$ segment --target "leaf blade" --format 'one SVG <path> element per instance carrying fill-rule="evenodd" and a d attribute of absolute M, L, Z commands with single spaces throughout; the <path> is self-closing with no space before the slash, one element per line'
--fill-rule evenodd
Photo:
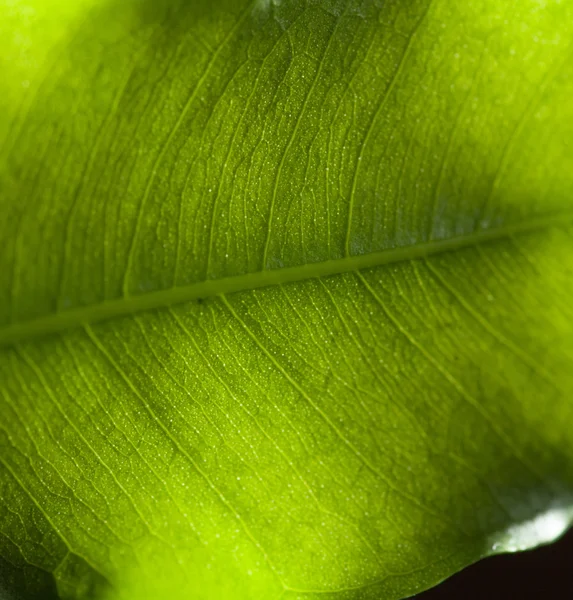
<path fill-rule="evenodd" d="M 6 421 L 1 425 L 2 553 L 16 564 L 36 564 L 54 575 L 62 597 L 89 597 L 112 585 L 120 597 L 194 593 L 200 597 L 299 597 L 335 593 L 340 597 L 403 597 L 498 549 L 541 543 L 558 534 L 570 518 L 572 442 L 568 430 L 571 358 L 571 178 L 568 136 L 572 126 L 569 46 L 572 3 L 553 4 L 537 14 L 517 7 L 509 42 L 497 25 L 504 15 L 493 2 L 451 8 L 446 2 L 221 3 L 134 3 L 84 8 L 92 19 L 78 29 L 85 34 L 48 89 L 41 88 L 7 138 L 13 149 L 0 168 L 3 190 L 1 278 L 0 389 Z M 91 317 L 97 306 L 114 313 L 107 323 Z M 534 25 L 545 43 L 532 46 L 529 33 Z M 0 132 L 10 131 L 11 108 Z M 528 51 L 515 59 L 512 45 Z M 113 27 L 100 26 L 114 12 Z"/>

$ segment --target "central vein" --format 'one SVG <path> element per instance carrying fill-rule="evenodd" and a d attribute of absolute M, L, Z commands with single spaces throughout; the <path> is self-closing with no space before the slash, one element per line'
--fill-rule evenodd
<path fill-rule="evenodd" d="M 126 296 L 100 303 L 54 313 L 37 319 L 9 324 L 0 329 L 0 346 L 5 346 L 90 323 L 94 323 L 138 312 L 220 295 L 355 271 L 403 261 L 418 259 L 430 255 L 478 245 L 485 242 L 504 239 L 514 235 L 543 229 L 573 220 L 573 214 L 560 214 L 511 226 L 479 232 L 471 235 L 388 249 L 372 253 L 272 270 L 265 270 L 231 277 L 202 281 L 185 286 L 170 288 L 133 296 Z"/>

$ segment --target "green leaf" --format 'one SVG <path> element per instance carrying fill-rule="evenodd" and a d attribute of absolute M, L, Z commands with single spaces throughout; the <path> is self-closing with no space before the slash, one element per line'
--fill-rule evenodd
<path fill-rule="evenodd" d="M 426 588 L 485 555 L 548 543 L 567 528 L 573 516 L 573 53 L 573 1 L 319 0 L 1 0 L 0 7 L 0 430 L 0 597 L 91 598 L 401 598 Z"/>

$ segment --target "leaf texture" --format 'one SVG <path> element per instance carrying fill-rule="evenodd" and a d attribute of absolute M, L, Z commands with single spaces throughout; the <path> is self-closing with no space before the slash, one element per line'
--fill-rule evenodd
<path fill-rule="evenodd" d="M 0 593 L 10 597 L 103 598 L 401 598 L 416 593 L 487 554 L 523 549 L 552 540 L 567 528 L 572 517 L 573 267 L 573 2 L 418 0 L 230 1 L 0 1 L 0 66 L 6 74 L 0 86 L 0 466 Z"/>

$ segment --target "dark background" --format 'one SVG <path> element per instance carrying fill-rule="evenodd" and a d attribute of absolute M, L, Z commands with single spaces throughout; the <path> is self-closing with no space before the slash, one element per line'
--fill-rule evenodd
<path fill-rule="evenodd" d="M 488 558 L 458 573 L 435 588 L 416 596 L 415 600 L 559 600 L 573 600 L 573 529 L 556 543 L 530 551 L 507 555 L 501 555 Z"/>

